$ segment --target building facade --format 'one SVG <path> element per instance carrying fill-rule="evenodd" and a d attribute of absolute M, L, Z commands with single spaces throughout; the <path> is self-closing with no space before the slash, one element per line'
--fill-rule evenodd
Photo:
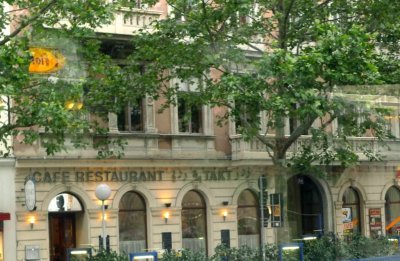
<path fill-rule="evenodd" d="M 267 223 L 260 221 L 259 176 L 266 176 L 266 192 L 276 196 L 275 181 L 280 174 L 273 165 L 263 144 L 258 141 L 244 141 L 236 132 L 235 122 L 220 126 L 216 124 L 217 115 L 224 115 L 224 108 L 211 108 L 207 106 L 188 108 L 181 101 L 158 114 L 163 101 L 156 101 L 149 97 L 144 97 L 135 104 L 128 104 L 120 114 L 110 114 L 108 124 L 110 138 L 122 138 L 127 142 L 123 159 L 97 159 L 97 151 L 76 149 L 71 145 L 68 151 L 51 157 L 46 155 L 40 141 L 32 146 L 15 144 L 15 172 L 12 164 L 7 167 L 10 174 L 4 184 L 14 184 L 3 188 L 10 198 L 1 198 L 0 203 L 12 202 L 4 211 L 11 213 L 11 221 L 3 221 L 3 234 L 10 233 L 9 238 L 3 236 L 3 249 L 8 249 L 10 242 L 15 242 L 15 260 L 32 260 L 36 258 L 53 261 L 66 260 L 66 250 L 70 248 L 99 247 L 103 227 L 102 202 L 95 195 L 96 188 L 101 184 L 107 184 L 111 189 L 111 195 L 104 203 L 106 207 L 105 230 L 111 248 L 127 253 L 155 250 L 188 248 L 195 250 L 204 250 L 210 255 L 221 242 L 236 247 L 243 245 L 258 247 L 262 241 L 270 243 L 279 242 L 278 229 L 288 229 L 290 240 L 299 239 L 305 236 L 331 232 L 340 235 L 359 233 L 367 236 L 397 234 L 400 229 L 400 200 L 399 141 L 391 141 L 389 149 L 370 136 L 351 138 L 355 151 L 362 146 L 368 146 L 374 151 L 381 151 L 384 157 L 381 162 L 369 162 L 362 156 L 359 165 L 348 169 L 332 166 L 326 178 L 321 178 L 312 173 L 293 174 L 288 180 L 287 208 L 280 209 L 273 196 L 265 198 L 272 215 Z M 117 15 L 114 24 L 100 29 L 98 33 L 110 33 L 118 35 L 130 35 L 132 31 L 147 25 L 153 20 L 162 18 L 168 8 L 161 4 L 150 10 L 123 11 Z M 393 118 L 388 119 L 388 126 L 400 138 L 399 110 L 395 109 Z M 398 97 L 388 97 L 380 102 L 396 106 L 400 103 Z M 292 152 L 311 137 L 304 135 L 288 152 Z M 187 109 L 191 109 L 191 118 L 183 120 Z M 191 89 L 183 83 L 179 83 L 183 92 Z M 94 144 L 94 137 L 85 137 L 88 143 Z M 33 181 L 34 187 L 25 187 L 29 180 Z M 335 131 L 335 121 L 328 131 Z M 9 227 L 7 222 L 15 222 L 15 227 Z M 280 228 L 282 220 L 289 223 Z"/>
<path fill-rule="evenodd" d="M 260 243 L 259 177 L 265 175 L 267 192 L 274 195 L 276 172 L 262 145 L 256 142 L 246 142 L 234 133 L 234 123 L 222 127 L 212 123 L 220 109 L 202 108 L 198 124 L 202 125 L 202 131 L 190 132 L 180 132 L 178 110 L 172 107 L 161 114 L 156 113 L 158 102 L 143 98 L 143 131 L 126 132 L 118 130 L 118 115 L 110 115 L 109 127 L 115 137 L 123 135 L 128 143 L 123 159 L 96 160 L 96 151 L 71 149 L 66 153 L 51 157 L 46 156 L 39 142 L 33 147 L 18 146 L 15 153 L 17 158 L 15 179 L 17 260 L 25 260 L 28 249 L 39 248 L 42 260 L 63 260 L 66 248 L 89 247 L 99 248 L 99 238 L 102 234 L 102 214 L 101 203 L 94 194 L 99 184 L 108 184 L 112 192 L 110 198 L 106 200 L 106 234 L 111 248 L 128 253 L 153 250 L 189 248 L 195 250 L 205 249 L 211 255 L 216 246 L 222 243 L 235 247 L 246 245 L 257 247 Z M 365 145 L 380 151 L 385 159 L 379 162 L 360 161 L 359 165 L 348 169 L 333 166 L 327 177 L 320 178 L 312 173 L 303 173 L 291 176 L 288 180 L 287 208 L 282 211 L 286 216 L 291 240 L 322 233 L 332 233 L 343 235 L 358 233 L 368 236 L 397 234 L 400 229 L 398 217 L 400 216 L 399 199 L 398 151 L 400 147 L 397 141 L 391 141 L 389 149 L 381 146 L 372 137 L 353 137 L 354 148 Z M 24 186 L 28 179 L 34 180 L 36 192 L 35 210 L 27 211 Z M 271 218 L 264 228 L 265 242 L 273 243 L 279 241 L 277 229 Z M 394 128 L 399 125 L 397 116 L 390 120 Z M 309 138 L 306 134 L 297 142 L 302 143 Z M 271 207 L 272 201 L 267 197 L 267 204 Z"/>

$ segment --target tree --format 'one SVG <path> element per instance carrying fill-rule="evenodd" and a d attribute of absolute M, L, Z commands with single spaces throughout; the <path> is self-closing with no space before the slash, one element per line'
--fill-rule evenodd
<path fill-rule="evenodd" d="M 400 22 L 396 13 L 400 3 L 384 0 L 323 0 L 218 0 L 214 1 L 198 0 L 168 0 L 172 11 L 167 19 L 154 22 L 154 31 L 143 30 L 134 37 L 135 52 L 130 57 L 131 64 L 144 64 L 145 70 L 136 80 L 137 86 L 151 90 L 159 89 L 161 95 L 167 98 L 167 103 L 176 103 L 176 95 L 181 95 L 178 87 L 168 85 L 172 79 L 191 82 L 201 79 L 202 84 L 198 85 L 197 94 L 184 96 L 191 105 L 203 104 L 229 108 L 219 120 L 225 122 L 233 117 L 239 126 L 238 130 L 245 139 L 258 139 L 262 141 L 277 170 L 277 191 L 286 192 L 286 181 L 289 173 L 324 172 L 324 167 L 333 164 L 348 167 L 358 162 L 359 158 L 347 138 L 368 132 L 381 142 L 393 136 L 387 131 L 384 116 L 390 114 L 390 109 L 378 106 L 366 100 L 348 100 L 345 95 L 337 95 L 338 92 L 346 93 L 344 86 L 364 86 L 368 93 L 370 85 L 398 83 L 400 74 L 399 51 Z M 295 154 L 287 157 L 288 150 L 305 133 L 311 135 L 311 142 L 302 144 Z M 366 147 L 362 150 L 369 160 L 378 160 L 379 156 Z M 339 121 L 338 131 L 326 131 L 333 121 Z M 263 129 L 260 112 L 265 112 L 268 120 Z M 285 128 L 290 123 L 290 134 L 285 136 Z"/>
<path fill-rule="evenodd" d="M 22 143 L 31 144 L 38 140 L 39 136 L 44 134 L 46 138 L 42 143 L 46 150 L 47 154 L 53 154 L 64 149 L 64 144 L 66 137 L 71 137 L 76 146 L 85 146 L 85 134 L 104 134 L 107 130 L 94 121 L 88 122 L 84 116 L 90 111 L 99 111 L 99 103 L 96 99 L 103 96 L 109 97 L 115 83 L 121 80 L 116 73 L 112 74 L 117 68 L 109 62 L 109 58 L 100 52 L 98 37 L 93 30 L 111 22 L 115 11 L 122 7 L 133 7 L 133 2 L 124 0 L 116 1 L 108 1 L 98 0 L 90 1 L 48 0 L 44 1 L 34 0 L 7 0 L 0 3 L 0 92 L 2 100 L 0 108 L 1 114 L 0 138 L 5 147 L 0 153 L 6 157 L 13 146 L 7 141 L 7 137 L 14 136 Z M 59 60 L 58 69 L 48 74 L 29 73 L 29 69 L 32 59 L 32 47 L 44 47 L 57 52 L 61 52 L 66 61 L 64 67 Z M 108 89 L 92 90 L 93 82 L 107 82 Z M 84 95 L 88 96 L 82 108 L 82 100 Z M 71 102 L 80 105 L 72 109 Z M 109 104 L 103 104 L 102 109 L 106 108 Z M 101 117 L 106 114 L 98 112 Z"/>

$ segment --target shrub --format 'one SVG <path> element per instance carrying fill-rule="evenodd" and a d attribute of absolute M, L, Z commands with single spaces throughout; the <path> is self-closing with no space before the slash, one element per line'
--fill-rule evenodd
<path fill-rule="evenodd" d="M 259 249 L 251 248 L 247 246 L 242 246 L 238 248 L 229 248 L 223 245 L 219 245 L 215 250 L 215 254 L 209 259 L 212 261 L 232 261 L 255 260 L 261 260 L 261 253 Z M 265 260 L 269 261 L 273 261 L 277 260 L 278 256 L 278 252 L 276 246 L 272 244 L 266 244 L 265 247 L 265 254 L 266 258 Z"/>
<path fill-rule="evenodd" d="M 389 256 L 395 254 L 396 249 L 391 241 L 384 237 L 376 238 L 371 238 L 359 235 L 347 236 L 345 240 L 341 239 L 332 234 L 322 236 L 322 237 L 316 240 L 306 241 L 304 244 L 304 261 L 312 261 L 316 260 L 320 261 L 343 260 L 347 260 L 379 256 Z"/>
<path fill-rule="evenodd" d="M 344 240 L 339 238 L 333 234 L 328 234 L 317 239 L 304 242 L 304 261 L 321 261 L 350 260 L 368 257 L 383 256 L 389 256 L 398 253 L 397 247 L 385 237 L 375 238 L 370 238 L 358 235 L 348 237 Z M 255 261 L 262 260 L 260 250 L 244 246 L 237 248 L 229 248 L 224 245 L 218 245 L 215 250 L 215 254 L 209 258 L 204 251 L 195 252 L 187 249 L 165 251 L 163 255 L 162 261 L 245 261 L 243 260 Z M 87 258 L 87 261 L 129 261 L 127 254 L 119 254 L 114 251 L 107 252 L 101 251 L 96 253 L 91 258 Z M 272 244 L 265 244 L 265 251 L 266 261 L 278 261 L 278 249 L 276 245 Z M 298 252 L 284 252 L 284 260 L 298 260 Z"/>
<path fill-rule="evenodd" d="M 162 260 L 165 261 L 207 261 L 208 257 L 206 256 L 205 251 L 195 252 L 191 251 L 187 249 L 179 250 L 180 251 L 175 250 L 165 251 Z"/>
<path fill-rule="evenodd" d="M 88 261 L 129 261 L 129 259 L 127 255 L 125 254 L 120 254 L 115 251 L 97 251 L 99 252 L 94 251 L 94 255 L 91 256 L 93 257 L 87 258 L 85 259 Z M 72 257 L 71 261 L 80 261 L 83 259 L 80 259 Z"/>

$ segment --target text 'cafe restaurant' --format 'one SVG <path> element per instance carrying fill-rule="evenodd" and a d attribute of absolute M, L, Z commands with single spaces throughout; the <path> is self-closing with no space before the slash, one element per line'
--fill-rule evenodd
<path fill-rule="evenodd" d="M 72 162 L 58 160 L 35 162 L 35 166 L 52 165 L 45 167 L 32 167 L 32 161 L 26 160 L 26 168 L 23 161 L 18 162 L 16 181 L 16 198 L 21 200 L 17 207 L 17 260 L 24 260 L 29 255 L 52 261 L 66 260 L 65 254 L 69 248 L 99 248 L 99 244 L 109 245 L 111 249 L 131 253 L 143 252 L 152 250 L 188 248 L 194 250 L 205 250 L 208 254 L 212 254 L 216 246 L 223 243 L 233 246 L 246 245 L 258 247 L 260 243 L 260 228 L 257 178 L 266 172 L 264 167 L 245 167 L 211 166 L 204 167 L 191 164 L 174 166 L 154 161 L 146 163 L 140 162 L 141 167 L 134 167 L 134 161 L 121 161 L 123 167 L 109 167 L 110 163 L 99 161 Z M 105 198 L 100 198 L 96 190 L 104 183 L 110 188 L 110 195 Z M 99 238 L 104 232 L 105 237 Z"/>

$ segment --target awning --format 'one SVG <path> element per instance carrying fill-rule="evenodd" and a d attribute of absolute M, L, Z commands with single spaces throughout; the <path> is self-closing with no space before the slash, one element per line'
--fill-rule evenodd
<path fill-rule="evenodd" d="M 0 212 L 0 221 L 9 220 L 10 220 L 10 213 Z"/>

